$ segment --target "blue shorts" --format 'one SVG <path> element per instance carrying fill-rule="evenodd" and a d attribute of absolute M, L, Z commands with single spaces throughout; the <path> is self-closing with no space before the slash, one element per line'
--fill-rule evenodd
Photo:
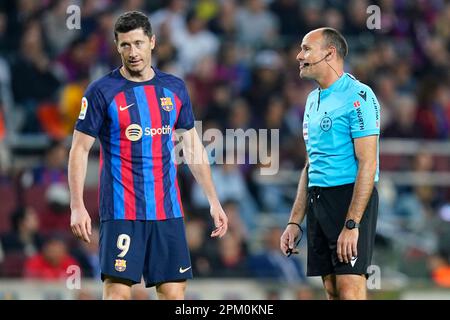
<path fill-rule="evenodd" d="M 140 283 L 143 275 L 147 288 L 166 282 L 182 281 L 193 277 L 189 252 L 185 234 L 184 221 L 182 217 L 158 221 L 130 220 L 110 220 L 100 223 L 100 263 L 103 282 L 107 276 L 131 281 L 133 284 Z"/>

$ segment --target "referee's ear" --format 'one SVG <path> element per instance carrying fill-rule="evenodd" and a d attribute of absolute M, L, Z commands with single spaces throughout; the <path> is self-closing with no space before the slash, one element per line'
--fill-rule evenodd
<path fill-rule="evenodd" d="M 327 54 L 327 57 L 324 59 L 327 61 L 333 60 L 333 57 L 336 57 L 334 58 L 339 59 L 338 55 L 337 54 L 336 47 L 332 46 L 330 46 L 328 50 L 329 50 Z"/>

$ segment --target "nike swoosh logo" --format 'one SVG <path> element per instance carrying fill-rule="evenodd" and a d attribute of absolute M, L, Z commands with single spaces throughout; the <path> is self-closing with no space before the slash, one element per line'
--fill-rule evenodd
<path fill-rule="evenodd" d="M 354 267 L 355 264 L 358 258 L 356 257 L 352 257 L 351 262 L 350 262 L 352 267 Z"/>
<path fill-rule="evenodd" d="M 133 103 L 124 107 L 120 106 L 119 109 L 121 111 L 123 111 L 129 108 L 135 104 Z"/>
<path fill-rule="evenodd" d="M 191 267 L 190 265 L 190 267 L 183 269 L 181 266 L 179 269 L 179 273 L 184 273 L 190 269 Z"/>

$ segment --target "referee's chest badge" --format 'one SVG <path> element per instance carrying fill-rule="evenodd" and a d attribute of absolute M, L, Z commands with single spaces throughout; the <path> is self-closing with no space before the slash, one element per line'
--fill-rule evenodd
<path fill-rule="evenodd" d="M 162 97 L 164 98 L 160 98 L 160 101 L 162 109 L 168 112 L 172 111 L 173 109 L 173 103 L 171 99 L 171 97 Z"/>
<path fill-rule="evenodd" d="M 326 132 L 330 130 L 332 126 L 332 119 L 330 117 L 326 116 L 323 118 L 322 119 L 320 125 L 321 129 Z"/>
<path fill-rule="evenodd" d="M 122 272 L 126 270 L 126 260 L 122 259 L 116 259 L 115 262 L 115 270 L 119 272 Z"/>

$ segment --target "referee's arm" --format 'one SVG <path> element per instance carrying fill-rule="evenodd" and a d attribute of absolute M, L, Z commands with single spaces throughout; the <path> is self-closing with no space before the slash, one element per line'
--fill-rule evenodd
<path fill-rule="evenodd" d="M 296 224 L 300 225 L 304 218 L 306 213 L 307 197 L 308 175 L 309 163 L 309 159 L 306 154 L 306 159 L 305 166 L 302 171 L 300 176 L 296 198 L 292 209 L 290 214 L 289 223 L 296 223 L 295 224 L 288 224 L 283 234 L 280 239 L 280 248 L 282 252 L 286 255 L 288 254 L 288 250 L 292 250 L 292 253 L 298 253 L 298 249 L 294 248 L 296 241 L 300 234 L 300 229 Z"/>
<path fill-rule="evenodd" d="M 373 190 L 375 177 L 377 166 L 377 149 L 378 135 L 372 135 L 370 136 L 354 139 L 355 154 L 358 161 L 358 171 L 351 203 L 348 211 L 346 220 L 351 219 L 355 220 L 355 222 L 359 223 L 363 215 Z"/>
<path fill-rule="evenodd" d="M 374 187 L 374 180 L 377 168 L 377 155 L 378 135 L 372 135 L 354 139 L 355 154 L 358 162 L 358 170 L 353 193 L 351 202 L 347 213 L 346 220 L 353 219 L 356 223 L 360 223 Z M 344 227 L 338 239 L 337 248 L 337 254 L 340 261 L 347 263 L 351 261 L 352 257 L 357 257 L 357 245 L 359 233 L 358 229 L 349 230 Z"/>
<path fill-rule="evenodd" d="M 290 217 L 289 222 L 293 222 L 301 224 L 304 218 L 306 212 L 307 198 L 308 174 L 309 164 L 309 160 L 307 155 L 306 158 L 305 166 L 302 170 L 300 178 L 296 197 L 291 213 Z"/>

